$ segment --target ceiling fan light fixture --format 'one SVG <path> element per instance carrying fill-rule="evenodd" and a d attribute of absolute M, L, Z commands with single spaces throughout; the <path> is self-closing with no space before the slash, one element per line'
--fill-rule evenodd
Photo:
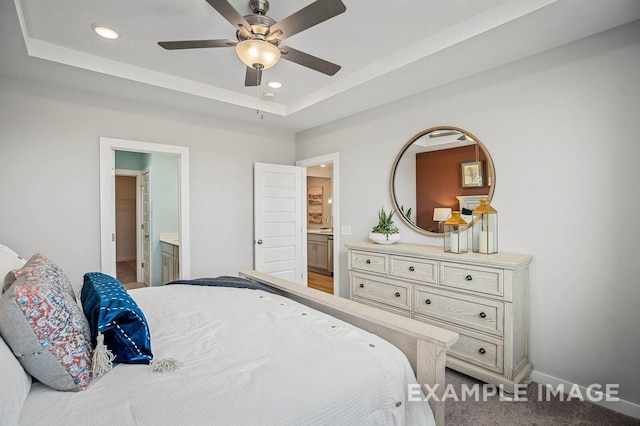
<path fill-rule="evenodd" d="M 239 58 L 246 66 L 258 69 L 268 69 L 274 66 L 279 61 L 281 54 L 278 48 L 269 42 L 257 39 L 240 41 L 236 46 L 236 51 Z"/>

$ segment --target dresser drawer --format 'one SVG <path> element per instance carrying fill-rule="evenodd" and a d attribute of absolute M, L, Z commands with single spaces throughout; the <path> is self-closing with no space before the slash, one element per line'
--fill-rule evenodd
<path fill-rule="evenodd" d="M 350 269 L 357 269 L 367 271 L 383 273 L 388 274 L 388 255 L 357 251 L 352 251 L 351 256 L 351 262 Z"/>
<path fill-rule="evenodd" d="M 351 282 L 352 297 L 357 297 L 408 310 L 410 310 L 411 304 L 410 296 L 411 298 L 410 284 L 394 282 L 376 277 L 372 277 L 355 273 L 352 273 Z"/>
<path fill-rule="evenodd" d="M 440 284 L 444 286 L 463 289 L 481 293 L 500 296 L 504 296 L 504 285 L 503 272 L 501 269 L 462 265 L 456 263 L 440 262 Z"/>
<path fill-rule="evenodd" d="M 404 317 L 411 318 L 411 312 L 405 309 L 396 308 L 391 306 L 380 303 L 374 302 L 370 300 L 361 298 L 356 296 L 352 298 L 353 301 L 380 309 L 399 315 Z"/>
<path fill-rule="evenodd" d="M 464 333 L 460 333 L 458 342 L 451 347 L 450 351 L 451 355 L 477 365 L 499 373 L 503 373 L 503 347 L 502 342 L 494 342 L 484 338 L 480 339 L 475 337 L 472 337 Z"/>
<path fill-rule="evenodd" d="M 417 281 L 431 283 L 437 283 L 437 262 L 428 260 L 396 256 L 390 256 L 390 275 L 398 277 L 407 278 L 413 281 Z"/>
<path fill-rule="evenodd" d="M 421 315 L 415 315 L 414 319 L 424 322 L 459 333 L 459 339 L 447 352 L 447 356 L 451 356 L 465 361 L 478 366 L 501 374 L 504 370 L 504 345 L 503 340 L 487 336 L 434 320 L 425 317 Z"/>
<path fill-rule="evenodd" d="M 498 336 L 503 336 L 504 331 L 504 303 L 452 292 L 415 285 L 414 313 L 425 315 L 432 318 L 468 327 L 475 330 L 492 334 Z"/>

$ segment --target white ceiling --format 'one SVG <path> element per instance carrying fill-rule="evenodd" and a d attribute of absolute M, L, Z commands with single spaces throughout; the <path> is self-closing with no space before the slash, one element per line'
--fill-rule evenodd
<path fill-rule="evenodd" d="M 2 20 L 17 20 L 29 56 L 92 71 L 78 76 L 77 83 L 114 95 L 127 97 L 131 85 L 113 81 L 114 77 L 151 86 L 144 89 L 149 97 L 169 99 L 173 107 L 204 110 L 224 117 L 255 122 L 255 108 L 265 111 L 264 125 L 296 131 L 303 130 L 466 77 L 640 18 L 640 0 L 620 0 L 605 2 L 594 0 L 344 0 L 346 12 L 286 40 L 284 44 L 341 65 L 342 69 L 334 76 L 330 77 L 285 60 L 264 72 L 262 88 L 244 87 L 244 66 L 237 57 L 234 48 L 199 49 L 167 51 L 157 45 L 158 41 L 201 39 L 234 39 L 234 28 L 204 0 L 110 0 L 67 0 L 60 2 L 33 0 L 15 0 L 15 11 L 7 18 L 8 1 L 3 0 Z M 272 0 L 268 15 L 277 21 L 306 6 L 312 1 Z M 94 35 L 91 27 L 95 22 L 119 31 L 120 38 L 113 42 Z M 229 0 L 242 15 L 250 14 L 248 0 Z M 272 79 L 283 83 L 282 89 L 269 89 L 264 84 Z M 261 98 L 265 91 L 275 92 L 275 99 L 269 103 Z M 17 67 L 0 67 L 0 72 L 19 74 Z M 60 69 L 48 73 L 40 72 L 39 79 L 53 78 Z M 110 80 L 93 76 L 97 73 L 111 75 Z"/>

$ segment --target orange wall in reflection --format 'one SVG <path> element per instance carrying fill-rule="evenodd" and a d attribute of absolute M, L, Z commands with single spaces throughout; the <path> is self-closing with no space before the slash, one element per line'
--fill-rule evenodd
<path fill-rule="evenodd" d="M 416 154 L 416 182 L 417 208 L 416 223 L 420 228 L 437 230 L 438 224 L 433 221 L 433 208 L 438 207 L 447 207 L 453 210 L 459 210 L 459 204 L 456 196 L 463 195 L 477 195 L 488 194 L 489 189 L 486 185 L 487 180 L 486 157 L 482 151 L 478 149 L 478 159 L 483 162 L 483 187 L 467 188 L 462 188 L 461 171 L 461 163 L 476 161 L 476 145 L 467 146 L 436 151 L 427 152 Z"/>

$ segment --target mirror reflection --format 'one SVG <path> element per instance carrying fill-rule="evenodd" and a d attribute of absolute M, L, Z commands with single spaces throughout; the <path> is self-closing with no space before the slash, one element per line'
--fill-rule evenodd
<path fill-rule="evenodd" d="M 417 134 L 407 142 L 396 158 L 391 175 L 391 190 L 392 200 L 399 216 L 416 231 L 426 234 L 442 234 L 443 224 L 453 211 L 459 211 L 470 224 L 472 210 L 479 205 L 480 198 L 491 200 L 495 184 L 495 169 L 491 158 L 485 146 L 472 134 L 459 128 L 443 126 L 431 128 Z"/>

